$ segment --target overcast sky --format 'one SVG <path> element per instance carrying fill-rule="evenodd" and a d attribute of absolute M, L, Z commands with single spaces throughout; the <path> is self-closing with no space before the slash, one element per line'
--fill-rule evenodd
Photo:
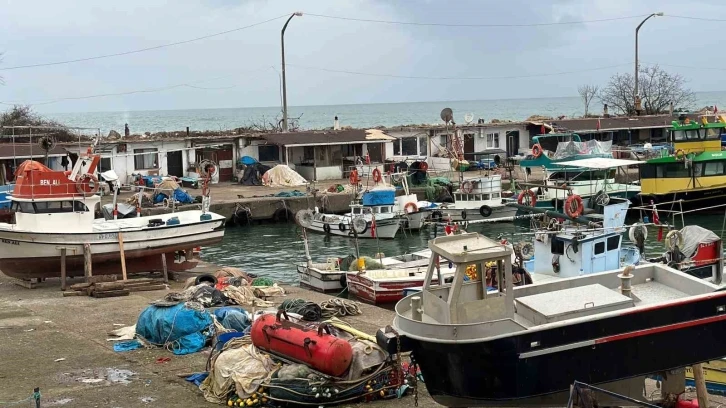
<path fill-rule="evenodd" d="M 650 19 L 640 31 L 640 62 L 716 68 L 712 70 L 676 67 L 665 67 L 686 76 L 695 91 L 722 90 L 726 58 L 722 42 L 724 23 L 669 17 L 668 15 L 726 19 L 726 2 L 718 0 L 687 1 L 665 0 L 462 0 L 458 1 L 234 0 L 127 0 L 120 2 L 36 0 L 0 0 L 0 52 L 5 53 L 0 68 L 5 84 L 0 86 L 0 103 L 34 103 L 41 112 L 68 112 L 274 106 L 280 106 L 280 30 L 286 18 L 227 34 L 190 43 L 122 56 L 55 66 L 8 70 L 15 66 L 75 59 L 152 47 L 241 27 L 295 12 L 370 19 L 456 24 L 532 24 L 640 16 L 661 10 L 667 16 Z M 578 83 L 604 84 L 612 73 L 632 70 L 634 29 L 643 17 L 583 24 L 524 27 L 447 27 L 379 24 L 316 17 L 309 14 L 292 19 L 286 34 L 288 105 L 312 105 L 575 96 Z M 329 72 L 313 68 L 406 76 L 500 78 L 484 80 L 403 79 Z M 185 83 L 195 86 L 129 95 L 70 100 L 41 105 L 40 101 L 161 88 Z M 577 71 L 562 75 L 536 76 Z"/>

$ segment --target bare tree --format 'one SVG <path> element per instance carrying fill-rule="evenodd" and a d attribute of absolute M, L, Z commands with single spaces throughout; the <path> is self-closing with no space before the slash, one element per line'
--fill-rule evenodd
<path fill-rule="evenodd" d="M 589 108 L 590 104 L 597 94 L 599 90 L 599 86 L 590 84 L 585 84 L 578 87 L 578 92 L 584 104 L 585 109 L 584 116 L 587 117 L 589 113 Z"/>
<path fill-rule="evenodd" d="M 687 108 L 695 102 L 695 94 L 685 87 L 686 80 L 680 74 L 671 74 L 663 70 L 657 65 L 651 66 L 641 66 L 639 70 L 639 83 L 642 106 L 642 112 L 647 115 L 667 113 L 671 104 L 680 108 Z M 635 114 L 634 97 L 634 80 L 633 75 L 628 73 L 624 74 L 619 73 L 611 77 L 607 86 L 600 91 L 599 98 L 601 102 L 614 108 L 618 113 L 630 115 Z"/>

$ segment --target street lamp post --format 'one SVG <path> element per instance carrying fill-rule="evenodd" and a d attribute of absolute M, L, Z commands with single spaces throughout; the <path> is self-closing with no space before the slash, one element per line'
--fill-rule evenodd
<path fill-rule="evenodd" d="M 638 33 L 642 25 L 649 19 L 656 16 L 662 16 L 665 14 L 662 12 L 656 12 L 658 13 L 653 13 L 648 16 L 636 27 L 635 34 L 635 70 L 634 77 L 635 81 L 634 86 L 634 105 L 636 112 L 640 111 L 639 79 L 639 70 L 638 47 Z"/>
<path fill-rule="evenodd" d="M 287 107 L 286 86 L 285 63 L 284 35 L 287 27 L 291 19 L 296 16 L 303 16 L 302 12 L 295 12 L 288 18 L 281 31 L 281 47 L 282 63 L 281 67 L 282 79 L 283 106 L 283 119 L 282 128 L 283 132 L 288 132 L 288 116 Z"/>

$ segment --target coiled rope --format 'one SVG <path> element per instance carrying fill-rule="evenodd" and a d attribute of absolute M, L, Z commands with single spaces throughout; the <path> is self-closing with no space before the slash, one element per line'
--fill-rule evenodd
<path fill-rule="evenodd" d="M 352 316 L 362 314 L 357 303 L 349 300 L 335 298 L 319 303 L 322 310 L 322 315 L 327 318 L 337 316 Z"/>

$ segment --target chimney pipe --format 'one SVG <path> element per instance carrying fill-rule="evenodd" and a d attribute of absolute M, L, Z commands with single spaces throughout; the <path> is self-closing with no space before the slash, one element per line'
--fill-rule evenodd
<path fill-rule="evenodd" d="M 605 117 L 609 117 L 608 110 L 608 105 L 606 104 L 604 104 L 603 109 L 603 116 Z"/>
<path fill-rule="evenodd" d="M 337 114 L 334 118 L 334 125 L 333 129 L 336 130 L 340 130 L 340 125 L 339 120 Z"/>

